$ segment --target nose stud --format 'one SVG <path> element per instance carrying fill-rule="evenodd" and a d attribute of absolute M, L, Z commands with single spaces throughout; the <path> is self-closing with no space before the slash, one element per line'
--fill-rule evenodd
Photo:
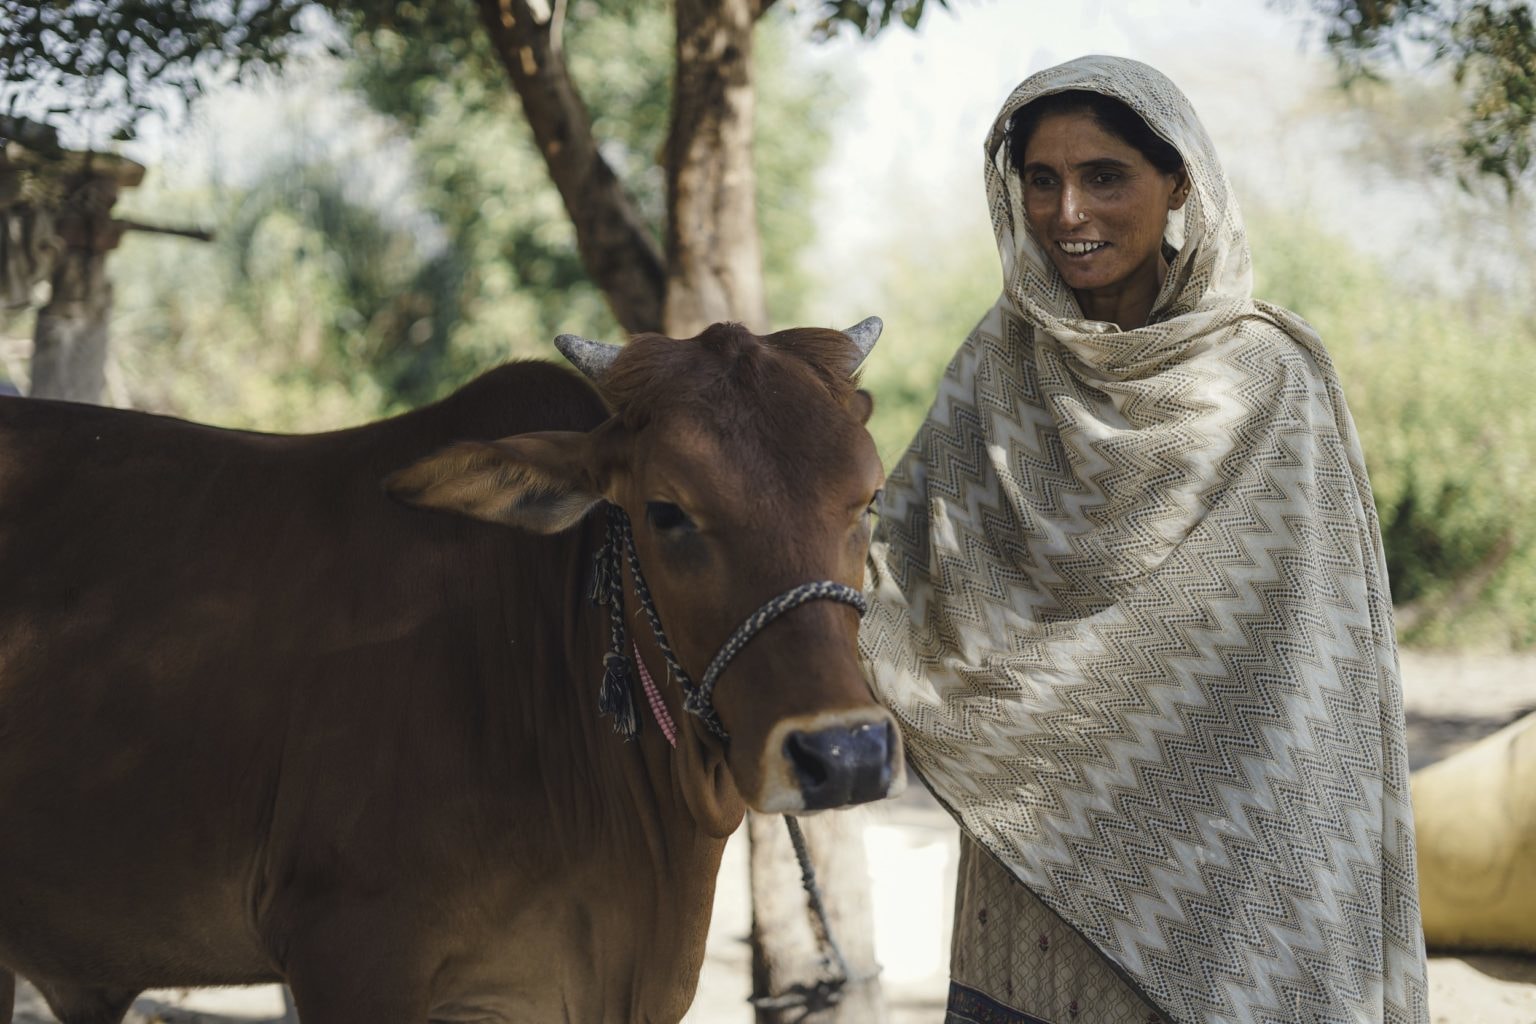
<path fill-rule="evenodd" d="M 1081 222 L 1087 220 L 1087 214 L 1080 211 L 1078 215 L 1078 220 Z"/>

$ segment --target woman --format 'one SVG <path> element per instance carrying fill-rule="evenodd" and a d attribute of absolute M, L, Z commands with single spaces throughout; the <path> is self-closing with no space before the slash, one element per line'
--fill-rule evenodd
<path fill-rule="evenodd" d="M 1357 439 L 1330 361 L 1313 330 L 1294 314 L 1251 298 L 1248 246 L 1229 184 L 1187 99 L 1162 74 L 1131 60 L 1091 56 L 1031 76 L 1007 100 L 986 143 L 986 187 L 1003 262 L 1004 293 L 953 358 L 926 423 L 888 483 L 871 573 L 875 600 L 861 637 L 877 691 L 902 721 L 911 762 L 965 830 L 955 916 L 950 1022 L 1428 1021 L 1402 708 L 1380 535 Z"/>

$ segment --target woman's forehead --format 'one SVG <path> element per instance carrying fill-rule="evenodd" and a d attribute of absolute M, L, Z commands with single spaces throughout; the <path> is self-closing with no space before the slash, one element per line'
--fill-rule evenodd
<path fill-rule="evenodd" d="M 1148 161 L 1134 146 L 1105 129 L 1089 110 L 1049 112 L 1041 117 L 1026 141 L 1024 163 L 1040 161 L 1056 162 L 1064 160 L 1070 163 L 1091 162 L 1108 158 L 1121 163 L 1140 164 Z"/>

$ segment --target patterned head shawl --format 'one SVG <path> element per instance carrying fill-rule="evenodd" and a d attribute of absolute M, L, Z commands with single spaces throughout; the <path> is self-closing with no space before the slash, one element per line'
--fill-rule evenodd
<path fill-rule="evenodd" d="M 964 828 L 1175 1022 L 1428 1022 L 1400 684 L 1382 544 L 1359 444 L 1330 360 L 1312 328 L 1293 313 L 1252 299 L 1245 231 L 1229 183 L 1189 102 L 1165 76 L 1135 61 L 1094 55 L 1031 76 L 1007 99 L 986 142 L 986 189 L 1004 268 L 1004 292 L 954 356 L 925 423 L 888 482 L 870 573 L 874 601 L 860 640 L 876 692 L 900 719 L 912 764 Z M 1121 99 L 1182 154 L 1193 188 L 1188 202 L 1170 217 L 1164 243 L 1176 252 L 1148 325 L 1132 331 L 1088 320 L 1028 227 L 1003 137 L 1009 116 L 1034 99 L 1073 88 Z"/>

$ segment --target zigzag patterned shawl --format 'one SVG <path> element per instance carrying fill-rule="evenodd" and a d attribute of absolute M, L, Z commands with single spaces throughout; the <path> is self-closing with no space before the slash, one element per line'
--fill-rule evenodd
<path fill-rule="evenodd" d="M 1187 99 L 1165 76 L 1135 61 L 1091 56 L 1031 76 L 1008 98 L 986 142 L 986 188 L 1004 267 L 1004 293 L 953 358 L 925 424 L 889 480 L 871 567 L 873 606 L 860 639 L 876 691 L 900 718 L 912 763 L 966 830 L 1107 957 L 1157 1007 L 1176 1022 L 1428 1021 L 1401 696 L 1382 545 L 1359 444 L 1330 360 L 1313 330 L 1295 314 L 1252 300 L 1247 242 L 1229 183 Z M 1009 115 L 1036 97 L 1066 89 L 1089 89 L 1123 100 L 1181 152 L 1194 185 L 1189 202 L 1171 217 L 1165 240 L 1177 252 L 1148 326 L 1131 331 L 1087 319 L 1027 227 L 1002 140 Z"/>

